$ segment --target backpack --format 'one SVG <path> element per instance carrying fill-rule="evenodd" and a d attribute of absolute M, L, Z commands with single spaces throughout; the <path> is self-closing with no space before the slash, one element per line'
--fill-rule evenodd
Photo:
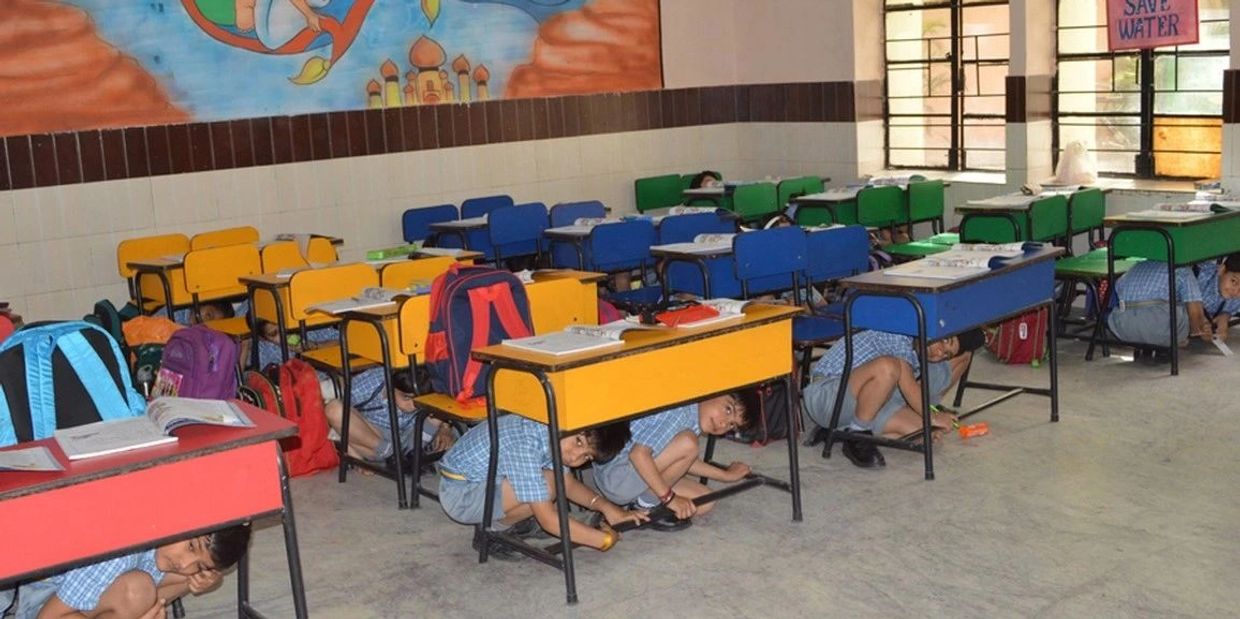
<path fill-rule="evenodd" d="M 111 301 L 107 299 L 103 299 L 95 303 L 92 313 L 84 316 L 83 320 L 97 325 L 104 329 L 120 346 L 123 354 L 128 352 L 126 342 L 122 328 L 124 321 L 120 313 Z"/>
<path fill-rule="evenodd" d="M 788 438 L 788 428 L 786 410 L 788 399 L 784 383 L 780 380 L 758 387 L 760 407 L 756 421 L 750 430 L 736 435 L 736 440 L 756 446 L 761 446 L 774 441 Z M 800 420 L 797 415 L 798 429 Z"/>
<path fill-rule="evenodd" d="M 163 347 L 161 363 L 152 392 L 154 397 L 169 396 L 210 399 L 233 399 L 237 393 L 238 345 L 228 336 L 204 326 L 200 325 L 178 330 Z"/>
<path fill-rule="evenodd" d="M 1049 325 L 1049 313 L 1046 307 L 1004 321 L 996 328 L 989 329 L 987 333 L 987 347 L 999 361 L 1009 364 L 1017 364 L 1040 363 L 1046 356 L 1046 348 Z"/>
<path fill-rule="evenodd" d="M 52 437 L 56 429 L 145 414 L 146 401 L 132 386 L 126 364 L 117 342 L 102 328 L 84 321 L 33 323 L 18 331 L 0 344 L 0 446 Z"/>
<path fill-rule="evenodd" d="M 247 370 L 243 375 L 242 384 L 239 388 L 238 398 L 254 406 L 283 417 L 284 412 L 280 402 L 278 387 L 264 373 L 253 370 Z"/>
<path fill-rule="evenodd" d="M 512 273 L 487 267 L 465 266 L 457 263 L 434 280 L 430 298 L 430 324 L 426 349 L 426 363 L 433 389 L 465 402 L 483 395 L 490 367 L 472 359 L 470 354 L 473 349 L 499 343 L 505 339 L 527 337 L 533 334 L 526 291 L 520 280 Z"/>
<path fill-rule="evenodd" d="M 328 426 L 324 411 L 318 376 L 310 365 L 299 359 L 292 359 L 274 370 L 278 375 L 275 382 L 275 401 L 285 417 L 298 425 L 298 434 L 282 441 L 289 476 L 300 476 L 339 466 L 339 456 L 335 447 L 328 439 Z M 248 384 L 257 385 L 257 381 L 253 380 Z"/>

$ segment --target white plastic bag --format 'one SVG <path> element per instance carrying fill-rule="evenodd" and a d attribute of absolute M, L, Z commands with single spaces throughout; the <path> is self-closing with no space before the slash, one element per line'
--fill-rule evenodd
<path fill-rule="evenodd" d="M 1055 176 L 1056 184 L 1063 185 L 1091 185 L 1097 180 L 1094 163 L 1084 143 L 1080 141 L 1073 141 L 1064 148 L 1059 159 Z"/>

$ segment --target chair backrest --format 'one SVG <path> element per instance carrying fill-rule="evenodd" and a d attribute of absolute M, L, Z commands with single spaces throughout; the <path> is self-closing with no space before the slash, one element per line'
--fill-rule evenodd
<path fill-rule="evenodd" d="M 190 251 L 184 258 L 184 269 L 186 289 L 200 300 L 210 300 L 242 295 L 246 292 L 246 287 L 239 281 L 240 277 L 258 274 L 262 272 L 259 250 L 255 244 L 239 244 L 214 247 Z"/>
<path fill-rule="evenodd" d="M 809 283 L 816 284 L 835 280 L 868 271 L 870 267 L 869 259 L 870 245 L 868 233 L 864 227 L 859 225 L 841 227 L 807 232 L 808 268 Z"/>
<path fill-rule="evenodd" d="M 443 204 L 432 206 L 411 208 L 402 213 L 402 231 L 405 242 L 409 243 L 425 240 L 431 233 L 430 224 L 446 221 L 451 221 L 459 218 L 459 213 L 455 205 L 449 204 Z"/>
<path fill-rule="evenodd" d="M 578 324 L 598 324 L 597 286 L 593 283 L 587 284 L 574 277 L 559 277 L 557 278 L 544 278 L 526 285 L 525 289 L 529 303 L 531 318 L 535 334 L 550 333 L 563 330 L 567 326 Z"/>
<path fill-rule="evenodd" d="M 724 217 L 717 213 L 695 213 L 692 214 L 669 216 L 662 219 L 658 227 L 658 244 L 665 244 L 691 242 L 697 234 L 722 233 L 733 233 L 737 231 L 737 222 L 731 215 Z"/>
<path fill-rule="evenodd" d="M 898 186 L 888 185 L 886 186 L 867 187 L 860 190 L 857 196 L 857 211 L 858 223 L 865 226 L 876 226 L 881 227 L 904 223 L 909 220 L 905 206 L 904 191 Z"/>
<path fill-rule="evenodd" d="M 1087 188 L 1075 192 L 1070 196 L 1071 224 L 1071 234 L 1079 233 L 1102 226 L 1106 210 L 1105 195 L 1100 188 Z"/>
<path fill-rule="evenodd" d="M 434 278 L 448 270 L 455 262 L 454 257 L 444 256 L 436 256 L 396 262 L 384 265 L 379 273 L 380 285 L 385 288 L 396 289 L 406 289 L 415 283 L 425 282 L 429 284 Z"/>
<path fill-rule="evenodd" d="M 236 227 L 205 232 L 194 235 L 190 240 L 190 249 L 194 250 L 242 244 L 253 244 L 259 242 L 259 231 L 251 226 Z"/>
<path fill-rule="evenodd" d="M 807 194 L 820 193 L 826 189 L 821 177 L 813 176 L 805 176 L 796 178 L 786 179 L 779 182 L 777 186 L 777 205 L 787 205 L 793 197 Z"/>
<path fill-rule="evenodd" d="M 1042 241 L 1052 241 L 1069 235 L 1068 208 L 1068 197 L 1063 195 L 1051 195 L 1035 200 L 1030 206 L 1030 216 L 1033 223 L 1032 230 L 1026 232 L 1026 238 L 1021 240 Z"/>
<path fill-rule="evenodd" d="M 367 287 L 375 287 L 379 285 L 378 273 L 369 265 L 362 262 L 336 266 L 298 271 L 291 276 L 289 282 L 289 314 L 295 321 L 304 321 L 311 317 L 307 312 L 308 307 L 320 303 L 337 300 L 357 294 Z M 316 320 L 323 315 L 317 314 Z"/>
<path fill-rule="evenodd" d="M 425 348 L 428 336 L 430 317 L 430 295 L 421 295 L 407 299 L 402 305 L 397 319 L 399 338 L 399 349 L 403 355 L 415 357 L 416 362 L 420 364 L 425 362 Z"/>
<path fill-rule="evenodd" d="M 736 276 L 742 285 L 742 293 L 746 296 L 760 291 L 795 290 L 801 283 L 801 276 L 805 273 L 808 261 L 806 232 L 798 226 L 786 226 L 742 233 L 733 238 L 733 252 Z"/>
<path fill-rule="evenodd" d="M 542 233 L 548 226 L 548 214 L 545 204 L 538 202 L 496 208 L 488 216 L 487 229 L 490 236 L 490 242 L 498 256 L 507 257 L 534 254 L 538 252 L 542 238 Z"/>
<path fill-rule="evenodd" d="M 181 256 L 190 251 L 190 240 L 184 233 L 171 234 L 143 237 L 125 240 L 118 243 L 117 252 L 118 274 L 127 280 L 133 276 L 134 271 L 127 266 L 129 262 L 172 255 Z"/>
<path fill-rule="evenodd" d="M 313 237 L 308 240 L 306 252 L 308 256 L 303 256 L 300 246 L 297 241 L 276 241 L 264 245 L 260 251 L 262 273 L 272 273 L 288 269 L 303 268 L 311 264 L 322 265 L 335 264 L 338 260 L 336 249 L 329 239 L 321 237 Z"/>
<path fill-rule="evenodd" d="M 508 195 L 494 195 L 467 199 L 462 202 L 460 211 L 462 219 L 468 219 L 481 216 L 489 213 L 498 208 L 508 206 L 513 206 L 515 203 L 512 197 Z"/>
<path fill-rule="evenodd" d="M 598 218 L 606 216 L 606 206 L 600 201 L 594 200 L 592 201 L 566 202 L 553 205 L 550 209 L 549 214 L 550 227 L 558 227 L 572 225 L 579 218 Z"/>
<path fill-rule="evenodd" d="M 652 261 L 650 247 L 656 243 L 656 233 L 653 223 L 647 220 L 633 220 L 606 224 L 594 227 L 589 236 L 589 247 L 587 269 L 600 272 L 613 272 L 634 269 Z"/>
<path fill-rule="evenodd" d="M 777 191 L 774 183 L 761 182 L 742 185 L 735 189 L 732 198 L 734 212 L 745 221 L 754 221 L 778 213 L 780 206 L 777 201 Z"/>
<path fill-rule="evenodd" d="M 942 180 L 909 182 L 907 193 L 909 219 L 911 223 L 939 220 L 944 217 L 944 184 Z"/>
<path fill-rule="evenodd" d="M 680 204 L 682 200 L 682 190 L 688 186 L 682 183 L 681 175 L 670 174 L 660 176 L 635 179 L 634 186 L 636 201 L 636 208 L 639 213 L 655 209 L 664 208 Z"/>

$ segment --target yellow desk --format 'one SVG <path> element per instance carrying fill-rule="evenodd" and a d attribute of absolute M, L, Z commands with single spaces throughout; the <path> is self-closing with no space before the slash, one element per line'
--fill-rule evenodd
<path fill-rule="evenodd" d="M 561 434 L 646 414 L 781 377 L 789 393 L 794 393 L 792 381 L 793 362 L 792 317 L 803 310 L 795 307 L 770 305 L 749 305 L 740 321 L 693 329 L 677 329 L 627 332 L 622 347 L 560 356 L 516 350 L 499 344 L 473 351 L 473 357 L 494 367 L 487 384 L 487 412 L 491 435 L 491 455 L 482 535 L 564 571 L 568 604 L 577 601 L 560 446 Z M 558 555 L 529 546 L 513 537 L 491 530 L 498 450 L 498 410 L 502 409 L 547 424 L 553 462 L 556 502 L 561 524 Z M 801 513 L 796 430 L 788 438 L 789 482 L 774 484 L 790 492 L 794 521 L 801 521 Z M 795 430 L 793 398 L 789 398 L 788 427 Z M 486 562 L 489 544 L 481 544 L 480 562 Z"/>
<path fill-rule="evenodd" d="M 170 256 L 131 261 L 126 264 L 133 272 L 133 291 L 142 314 L 146 314 L 147 301 L 162 301 L 166 309 L 168 318 L 172 320 L 174 308 L 179 305 L 189 305 L 190 296 L 186 288 L 183 267 L 185 258 Z M 154 276 L 159 282 L 163 298 L 154 297 L 147 299 L 143 293 L 143 280 Z"/>

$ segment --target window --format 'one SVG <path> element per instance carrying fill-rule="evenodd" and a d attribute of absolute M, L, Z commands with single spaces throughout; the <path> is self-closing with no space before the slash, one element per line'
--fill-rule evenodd
<path fill-rule="evenodd" d="M 1058 65 L 1055 101 L 1055 157 L 1063 145 L 1079 140 L 1096 154 L 1099 173 L 1129 175 L 1144 178 L 1212 178 L 1220 176 L 1221 167 L 1223 71 L 1229 66 L 1229 0 L 1199 0 L 1200 36 L 1199 44 L 1142 50 L 1111 52 L 1107 51 L 1106 0 L 1058 0 Z"/>
<path fill-rule="evenodd" d="M 1005 166 L 1005 77 L 1008 71 L 1009 43 L 1009 17 L 1007 0 L 886 0 L 885 17 L 887 166 L 896 167 L 1003 170 Z"/>

